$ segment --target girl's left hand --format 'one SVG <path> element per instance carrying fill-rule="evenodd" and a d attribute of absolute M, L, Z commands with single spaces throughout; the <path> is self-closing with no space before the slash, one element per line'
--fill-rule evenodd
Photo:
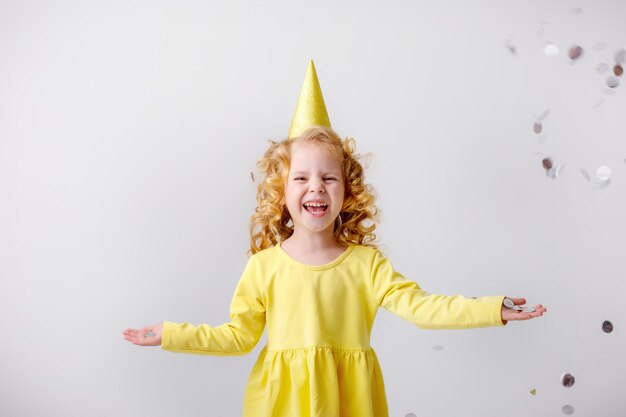
<path fill-rule="evenodd" d="M 501 315 L 503 323 L 506 324 L 507 321 L 514 320 L 527 320 L 541 316 L 548 310 L 540 304 L 535 306 L 535 312 L 528 312 L 520 311 L 508 308 L 503 305 L 501 311 Z M 523 306 L 526 302 L 526 298 L 511 298 L 515 305 Z"/>

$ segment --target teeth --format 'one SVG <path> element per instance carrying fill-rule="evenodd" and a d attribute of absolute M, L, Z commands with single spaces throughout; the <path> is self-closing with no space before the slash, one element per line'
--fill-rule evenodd
<path fill-rule="evenodd" d="M 316 207 L 325 207 L 326 205 L 327 204 L 319 203 L 305 203 L 305 206 Z"/>

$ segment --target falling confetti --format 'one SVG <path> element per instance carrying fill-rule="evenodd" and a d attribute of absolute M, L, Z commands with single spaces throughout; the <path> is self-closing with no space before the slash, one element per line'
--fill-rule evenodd
<path fill-rule="evenodd" d="M 575 15 L 579 15 L 583 12 L 581 8 L 576 7 L 572 7 L 571 9 L 570 7 L 570 14 Z"/>
<path fill-rule="evenodd" d="M 557 45 L 555 43 L 551 42 L 548 42 L 544 43 L 543 51 L 546 56 L 555 56 L 559 54 L 559 49 Z"/>
<path fill-rule="evenodd" d="M 413 413 L 409 413 L 404 417 L 418 417 Z"/>
<path fill-rule="evenodd" d="M 569 388 L 573 386 L 575 382 L 575 377 L 572 375 L 568 373 L 564 373 L 561 378 L 561 382 L 563 386 Z"/>
<path fill-rule="evenodd" d="M 609 69 L 609 65 L 605 63 L 599 63 L 596 67 L 596 71 L 599 73 L 603 73 L 607 71 Z"/>
<path fill-rule="evenodd" d="M 591 181 L 590 175 L 588 173 L 585 169 L 581 169 L 581 173 L 583 176 L 587 181 Z"/>
<path fill-rule="evenodd" d="M 572 46 L 569 50 L 568 55 L 571 60 L 577 60 L 581 56 L 583 52 L 583 48 L 581 46 L 575 45 L 576 46 Z"/>
<path fill-rule="evenodd" d="M 617 63 L 622 63 L 620 64 L 626 63 L 626 49 L 619 49 L 615 54 L 614 58 Z"/>
<path fill-rule="evenodd" d="M 612 173 L 610 167 L 606 166 L 602 166 L 598 168 L 596 172 L 596 176 L 599 181 L 606 181 L 610 179 Z"/>
<path fill-rule="evenodd" d="M 607 80 L 607 86 L 611 88 L 616 88 L 619 84 L 619 80 L 618 78 L 614 76 L 610 76 Z"/>
<path fill-rule="evenodd" d="M 574 407 L 570 405 L 564 405 L 562 408 L 562 412 L 567 415 L 570 415 L 574 413 Z"/>
<path fill-rule="evenodd" d="M 253 184 L 255 181 L 254 173 L 252 172 L 250 173 Z"/>
<path fill-rule="evenodd" d="M 444 349 L 444 347 L 440 345 L 435 345 L 434 347 L 433 345 L 433 350 L 438 351 L 443 351 Z"/>
<path fill-rule="evenodd" d="M 545 158 L 542 160 L 542 164 L 544 168 L 544 169 L 548 170 L 552 168 L 553 164 L 551 159 L 549 158 Z"/>
<path fill-rule="evenodd" d="M 536 389 L 531 389 L 530 392 L 531 395 L 535 396 L 536 394 Z"/>
<path fill-rule="evenodd" d="M 535 134 L 540 134 L 542 131 L 542 123 L 540 122 L 535 122 L 533 126 L 533 130 Z"/>
<path fill-rule="evenodd" d="M 539 121 L 541 121 L 545 120 L 550 113 L 550 109 L 546 109 L 545 111 L 541 113 L 537 119 Z"/>
<path fill-rule="evenodd" d="M 605 49 L 607 47 L 607 43 L 603 42 L 599 42 L 595 44 L 594 43 L 593 49 L 597 51 L 599 51 Z"/>
<path fill-rule="evenodd" d="M 507 48 L 512 55 L 516 55 L 517 50 L 513 39 L 512 38 L 508 38 L 505 42 L 504 46 Z"/>
<path fill-rule="evenodd" d="M 606 333 L 611 333 L 613 330 L 613 325 L 610 321 L 606 320 L 608 321 L 604 321 L 602 325 L 602 330 Z"/>
<path fill-rule="evenodd" d="M 616 64 L 613 69 L 613 73 L 617 76 L 619 77 L 620 76 L 623 74 L 623 68 L 620 64 Z"/>

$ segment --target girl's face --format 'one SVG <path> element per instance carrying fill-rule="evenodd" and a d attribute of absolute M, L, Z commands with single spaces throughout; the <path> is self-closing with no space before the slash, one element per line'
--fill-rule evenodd
<path fill-rule="evenodd" d="M 291 148 L 291 157 L 289 173 L 285 187 L 285 201 L 294 225 L 294 231 L 304 229 L 317 233 L 330 230 L 330 234 L 333 234 L 334 222 L 342 208 L 344 196 L 344 186 L 341 163 L 317 144 L 294 142 Z"/>

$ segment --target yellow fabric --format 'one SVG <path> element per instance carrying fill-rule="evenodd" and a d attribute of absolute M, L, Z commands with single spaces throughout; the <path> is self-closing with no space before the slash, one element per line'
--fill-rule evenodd
<path fill-rule="evenodd" d="M 294 138 L 303 134 L 305 130 L 313 126 L 320 126 L 331 127 L 329 118 L 313 61 L 311 60 L 309 63 L 303 84 L 300 93 L 290 128 L 288 132 L 288 138 Z"/>
<path fill-rule="evenodd" d="M 231 322 L 218 326 L 164 323 L 161 349 L 177 352 L 216 355 L 234 355 L 248 353 L 256 345 L 267 322 L 268 343 L 262 350 L 252 371 L 246 388 L 243 413 L 245 417 L 388 417 L 383 378 L 375 352 L 370 346 L 370 334 L 378 307 L 382 307 L 422 328 L 439 329 L 470 328 L 503 325 L 501 318 L 502 295 L 470 299 L 460 296 L 430 295 L 395 270 L 390 261 L 377 251 L 361 245 L 350 245 L 342 255 L 331 263 L 320 266 L 304 265 L 290 257 L 278 245 L 251 256 L 234 293 L 231 305 Z"/>

